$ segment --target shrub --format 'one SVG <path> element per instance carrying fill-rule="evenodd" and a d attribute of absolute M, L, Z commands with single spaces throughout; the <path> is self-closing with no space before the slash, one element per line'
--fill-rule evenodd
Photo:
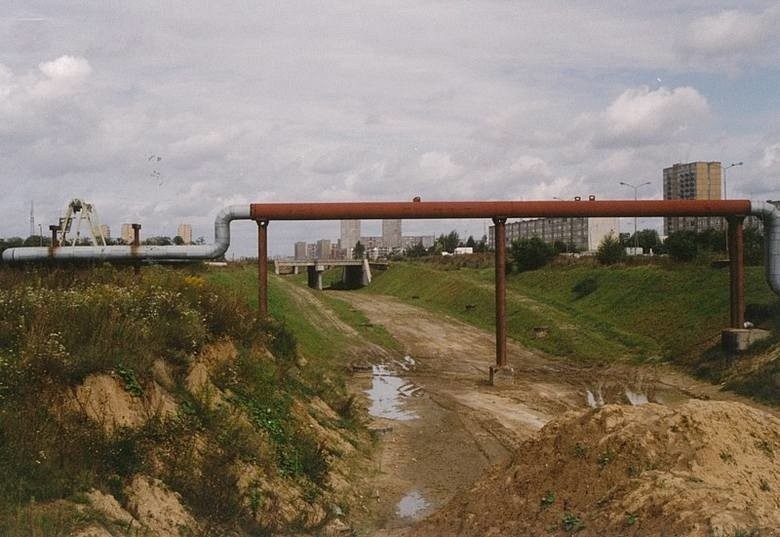
<path fill-rule="evenodd" d="M 592 277 L 588 277 L 578 282 L 572 289 L 572 291 L 575 295 L 578 300 L 594 292 L 598 287 L 598 281 Z"/>
<path fill-rule="evenodd" d="M 510 256 L 514 268 L 519 272 L 534 270 L 544 266 L 555 257 L 555 250 L 553 246 L 536 237 L 529 239 L 522 239 L 513 241 L 510 250 Z"/>
<path fill-rule="evenodd" d="M 670 257 L 677 261 L 691 261 L 696 258 L 698 251 L 696 233 L 692 231 L 680 231 L 669 234 L 665 242 L 665 245 Z"/>
<path fill-rule="evenodd" d="M 604 237 L 599 245 L 596 253 L 596 257 L 599 262 L 604 265 L 609 265 L 621 262 L 626 259 L 626 253 L 618 238 L 612 233 L 610 233 Z"/>

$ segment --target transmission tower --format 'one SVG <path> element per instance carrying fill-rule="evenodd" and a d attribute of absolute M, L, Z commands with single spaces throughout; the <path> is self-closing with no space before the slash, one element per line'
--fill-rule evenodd
<path fill-rule="evenodd" d="M 35 234 L 35 228 L 34 207 L 34 201 L 31 201 L 30 206 L 30 215 L 29 219 L 30 227 L 30 231 L 28 236 L 34 236 Z"/>

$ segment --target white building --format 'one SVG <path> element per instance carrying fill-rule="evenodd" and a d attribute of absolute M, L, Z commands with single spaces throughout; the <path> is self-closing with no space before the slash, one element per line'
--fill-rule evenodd
<path fill-rule="evenodd" d="M 595 251 L 604 237 L 611 233 L 617 237 L 619 233 L 619 219 L 615 217 L 601 217 L 597 218 L 577 217 L 556 217 L 552 218 L 538 218 L 506 223 L 506 242 L 509 246 L 515 239 L 525 239 L 537 237 L 546 242 L 552 243 L 559 241 L 583 251 Z M 488 240 L 491 248 L 495 248 L 495 226 L 490 226 Z"/>
<path fill-rule="evenodd" d="M 382 237 L 384 246 L 391 249 L 396 248 L 402 248 L 402 219 L 386 219 L 382 221 Z"/>

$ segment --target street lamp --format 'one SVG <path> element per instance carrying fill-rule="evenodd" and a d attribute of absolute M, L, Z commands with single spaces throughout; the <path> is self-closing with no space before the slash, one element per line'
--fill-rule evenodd
<path fill-rule="evenodd" d="M 723 167 L 723 177 L 724 191 L 724 195 L 723 200 L 727 199 L 727 191 L 726 174 L 726 170 L 733 167 L 739 166 L 743 166 L 743 162 L 742 161 L 735 163 L 731 163 L 730 165 Z"/>
<path fill-rule="evenodd" d="M 636 201 L 638 198 L 637 192 L 640 187 L 653 184 L 650 182 L 645 182 L 638 185 L 635 185 L 624 182 L 620 182 L 620 185 L 627 186 L 634 189 L 634 200 Z M 637 215 L 634 218 L 634 254 L 635 256 L 638 249 L 637 221 Z"/>

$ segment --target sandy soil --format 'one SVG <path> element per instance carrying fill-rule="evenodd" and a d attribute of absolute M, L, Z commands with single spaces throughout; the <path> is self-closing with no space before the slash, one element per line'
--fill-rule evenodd
<path fill-rule="evenodd" d="M 592 405 L 653 401 L 675 409 L 691 399 L 744 399 L 720 392 L 718 387 L 703 383 L 665 366 L 639 367 L 624 365 L 601 367 L 571 364 L 510 342 L 507 357 L 516 374 L 515 385 L 499 388 L 488 385 L 489 368 L 495 361 L 494 335 L 446 316 L 435 314 L 389 297 L 332 291 L 331 296 L 348 302 L 365 314 L 372 323 L 384 326 L 404 347 L 404 353 L 394 356 L 356 338 L 359 371 L 355 374 L 355 388 L 367 395 L 367 405 L 372 405 L 372 389 L 389 379 L 397 400 L 387 403 L 406 417 L 394 420 L 393 413 L 373 417 L 372 427 L 380 434 L 380 451 L 364 508 L 366 514 L 356 527 L 359 535 L 386 537 L 406 536 L 414 524 L 442 508 L 456 494 L 466 490 L 497 464 L 509 464 L 517 448 L 548 422 L 572 410 L 585 410 Z M 299 299 L 315 301 L 309 291 L 300 288 Z M 380 371 L 369 369 L 370 364 L 386 364 Z M 326 317 L 333 327 L 332 315 Z"/>

